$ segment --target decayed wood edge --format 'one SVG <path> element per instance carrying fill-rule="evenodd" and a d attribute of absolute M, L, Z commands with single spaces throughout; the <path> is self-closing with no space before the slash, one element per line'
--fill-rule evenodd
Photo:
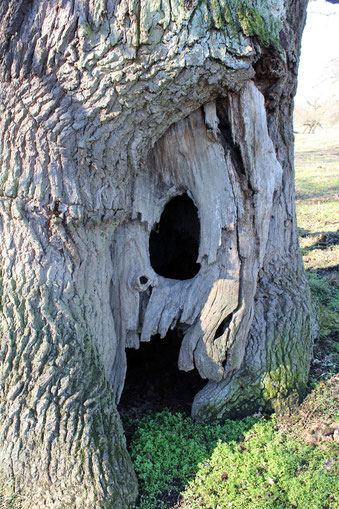
<path fill-rule="evenodd" d="M 215 102 L 208 103 L 202 111 L 198 110 L 170 128 L 155 145 L 149 156 L 145 170 L 139 174 L 134 187 L 133 201 L 134 205 L 133 220 L 119 227 L 115 234 L 113 263 L 115 267 L 113 313 L 118 319 L 118 333 L 122 347 L 113 365 L 111 379 L 118 398 L 123 387 L 126 370 L 126 358 L 123 346 L 139 348 L 139 341 L 148 341 L 158 333 L 163 339 L 170 327 L 187 328 L 179 358 L 179 368 L 185 370 L 197 368 L 202 378 L 219 381 L 242 364 L 248 333 L 253 316 L 252 310 L 258 272 L 261 268 L 267 240 L 273 195 L 280 187 L 282 171 L 268 134 L 263 96 L 250 81 L 240 93 L 224 100 L 228 110 L 229 136 L 221 140 Z M 198 208 L 201 225 L 200 247 L 198 261 L 202 264 L 199 273 L 190 281 L 179 281 L 163 278 L 155 274 L 150 264 L 149 247 L 150 230 L 159 219 L 165 204 L 174 196 L 188 192 Z M 233 313 L 230 324 L 221 337 L 216 340 L 215 333 L 222 320 Z M 239 146 L 240 160 L 235 162 L 231 156 L 234 145 Z M 148 280 L 145 286 L 137 282 L 143 274 Z"/>

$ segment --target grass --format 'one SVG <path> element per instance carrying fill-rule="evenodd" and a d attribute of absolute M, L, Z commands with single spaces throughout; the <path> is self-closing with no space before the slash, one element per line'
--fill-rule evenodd
<path fill-rule="evenodd" d="M 289 415 L 266 418 L 260 415 L 240 420 L 226 421 L 224 425 L 196 425 L 189 417 L 166 410 L 160 413 L 152 413 L 134 422 L 136 429 L 130 443 L 130 449 L 140 484 L 140 496 L 136 506 L 141 509 L 199 509 L 236 508 L 261 509 L 265 508 L 332 509 L 339 507 L 338 456 L 339 427 L 338 404 L 339 377 L 337 371 L 339 356 L 338 344 L 339 314 L 338 276 L 339 164 L 336 158 L 339 152 L 338 135 L 326 135 L 322 132 L 318 135 L 296 135 L 296 203 L 301 247 L 315 307 L 319 320 L 319 331 L 315 345 L 308 394 L 303 403 Z"/>
<path fill-rule="evenodd" d="M 339 294 L 338 290 L 339 278 L 338 272 L 339 262 L 339 162 L 338 158 L 339 150 L 339 131 L 321 132 L 317 135 L 296 135 L 296 203 L 301 247 L 305 266 L 309 280 L 313 298 L 318 311 L 319 325 L 318 337 L 315 343 L 313 364 L 311 373 L 310 384 L 326 378 L 337 371 L 339 359 L 338 341 L 339 321 Z"/>
<path fill-rule="evenodd" d="M 139 420 L 137 430 L 131 442 L 130 447 L 134 465 L 139 477 L 141 496 L 138 507 L 142 508 L 157 507 L 168 507 L 168 503 L 175 502 L 181 489 L 199 470 L 200 465 L 204 468 L 210 463 L 203 463 L 212 455 L 220 440 L 226 443 L 236 443 L 243 439 L 244 434 L 251 429 L 257 420 L 254 417 L 236 421 L 227 420 L 223 425 L 211 425 L 197 424 L 189 417 L 180 413 L 173 414 L 167 409 L 161 412 L 150 414 Z"/>
<path fill-rule="evenodd" d="M 304 257 L 305 268 L 309 271 L 315 271 L 321 269 L 328 270 L 336 267 L 339 262 L 339 235 L 338 231 L 339 225 L 339 162 L 338 158 L 339 150 L 339 131 L 333 131 L 328 134 L 324 130 L 316 135 L 296 135 L 296 154 L 295 158 L 296 170 L 296 202 L 298 222 L 300 230 L 300 243 Z M 332 281 L 335 275 L 331 275 Z"/>
<path fill-rule="evenodd" d="M 185 491 L 181 505 L 182 508 L 197 508 L 213 509 L 218 507 L 247 508 L 281 508 L 320 509 L 326 507 L 339 507 L 339 492 L 332 489 L 338 472 L 335 466 L 335 453 L 327 454 L 319 448 L 315 449 L 301 441 L 295 440 L 293 435 L 279 433 L 279 427 L 274 425 L 274 421 L 264 419 L 252 427 L 241 443 L 227 443 L 219 442 L 208 463 L 208 473 L 202 464 L 195 478 Z"/>
<path fill-rule="evenodd" d="M 141 495 L 137 507 L 144 509 L 157 509 L 169 507 L 199 509 L 230 508 L 281 508 L 320 509 L 326 507 L 336 508 L 339 503 L 339 485 L 335 483 L 338 472 L 335 447 L 315 448 L 313 442 L 306 439 L 287 423 L 283 429 L 275 416 L 271 419 L 254 417 L 233 421 L 226 421 L 224 425 L 197 425 L 188 417 L 166 411 L 147 416 L 140 420 L 137 432 L 130 445 L 135 467 L 139 477 Z M 179 498 L 180 489 L 185 487 Z"/>

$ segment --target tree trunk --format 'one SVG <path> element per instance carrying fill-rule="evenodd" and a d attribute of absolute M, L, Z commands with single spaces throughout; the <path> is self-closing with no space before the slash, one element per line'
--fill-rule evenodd
<path fill-rule="evenodd" d="M 196 368 L 207 384 L 195 397 L 191 412 L 196 419 L 209 420 L 249 414 L 258 409 L 273 410 L 297 401 L 304 391 L 310 362 L 312 338 L 310 297 L 299 250 L 294 206 L 292 113 L 301 37 L 307 1 L 205 0 L 86 0 L 4 0 L 0 6 L 1 109 L 0 138 L 1 147 L 0 216 L 1 250 L 1 354 L 0 481 L 22 496 L 22 507 L 127 508 L 135 501 L 137 485 L 116 406 L 122 392 L 126 374 L 126 350 L 176 327 L 185 333 L 177 365 L 184 372 Z"/>

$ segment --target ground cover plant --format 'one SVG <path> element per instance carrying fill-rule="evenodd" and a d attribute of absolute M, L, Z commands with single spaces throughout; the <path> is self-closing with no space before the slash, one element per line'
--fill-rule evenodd
<path fill-rule="evenodd" d="M 140 484 L 140 496 L 136 507 L 143 509 L 170 508 L 174 509 L 265 508 L 333 509 L 339 506 L 338 464 L 337 460 L 339 435 L 338 412 L 338 323 L 339 312 L 338 271 L 339 165 L 337 158 L 339 150 L 338 133 L 325 134 L 321 132 L 316 135 L 296 135 L 296 202 L 301 246 L 313 297 L 314 308 L 319 322 L 309 385 L 309 393 L 302 404 L 285 416 L 264 416 L 260 414 L 241 420 L 227 421 L 222 425 L 197 425 L 186 415 L 165 410 L 130 419 L 128 428 L 131 434 L 130 449 Z"/>
<path fill-rule="evenodd" d="M 136 470 L 139 474 L 140 487 L 142 493 L 139 506 L 143 508 L 154 507 L 168 507 L 168 503 L 174 503 L 178 497 L 178 492 L 197 472 L 200 464 L 207 466 L 207 462 L 220 441 L 227 443 L 236 443 L 241 440 L 246 432 L 250 430 L 257 420 L 252 418 L 235 421 L 228 420 L 222 425 L 206 425 L 194 423 L 192 419 L 182 413 L 172 413 L 168 410 L 163 411 L 147 415 L 140 419 L 137 429 L 130 446 Z"/>
<path fill-rule="evenodd" d="M 307 509 L 312 508 L 337 507 L 339 503 L 339 486 L 335 487 L 338 470 L 335 461 L 335 448 L 316 448 L 299 436 L 299 440 L 287 427 L 283 433 L 276 418 L 250 418 L 234 421 L 228 421 L 223 425 L 196 425 L 189 417 L 164 411 L 142 418 L 131 444 L 132 456 L 139 476 L 141 495 L 138 506 L 143 509 L 172 507 L 213 509 L 221 507 L 286 508 L 297 507 Z M 188 480 L 188 484 L 179 498 L 179 492 Z"/>

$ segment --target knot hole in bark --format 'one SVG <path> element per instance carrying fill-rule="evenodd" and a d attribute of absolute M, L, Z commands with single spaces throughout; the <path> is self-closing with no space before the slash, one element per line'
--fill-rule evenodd
<path fill-rule="evenodd" d="M 149 242 L 150 261 L 153 268 L 156 273 L 166 278 L 181 280 L 191 279 L 200 271 L 200 265 L 197 261 L 199 252 L 200 234 L 200 223 L 197 208 L 190 197 L 185 193 L 171 199 L 166 205 L 161 215 L 159 224 L 151 232 Z"/>
<path fill-rule="evenodd" d="M 232 313 L 222 320 L 222 321 L 219 325 L 215 333 L 214 340 L 215 340 L 219 338 L 224 334 L 226 330 L 229 326 L 231 322 L 233 315 Z"/>

